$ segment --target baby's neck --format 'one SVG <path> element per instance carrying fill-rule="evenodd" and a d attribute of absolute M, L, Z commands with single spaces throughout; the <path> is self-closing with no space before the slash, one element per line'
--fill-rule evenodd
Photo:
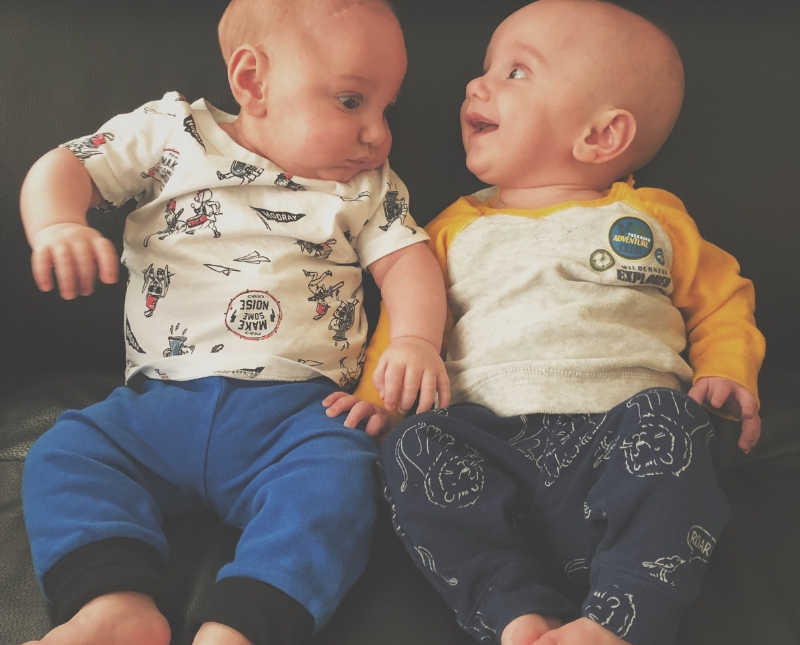
<path fill-rule="evenodd" d="M 600 198 L 605 196 L 608 189 L 587 185 L 559 184 L 555 185 L 540 186 L 521 188 L 497 187 L 497 196 L 492 205 L 497 207 L 506 208 L 533 209 L 544 208 L 565 202 L 574 201 L 586 201 Z"/>

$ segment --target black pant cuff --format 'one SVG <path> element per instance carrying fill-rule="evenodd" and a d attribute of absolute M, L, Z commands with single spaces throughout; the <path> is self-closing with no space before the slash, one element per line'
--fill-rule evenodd
<path fill-rule="evenodd" d="M 256 645 L 299 645 L 310 640 L 314 625 L 313 617 L 301 604 L 275 587 L 254 579 L 242 577 L 232 577 L 219 580 L 211 589 L 200 617 L 200 622 L 216 622 L 224 624 L 237 630 Z"/>
<path fill-rule="evenodd" d="M 66 555 L 47 571 L 43 579 L 44 592 L 50 603 L 51 618 L 56 625 L 66 622 L 85 604 L 96 597 L 109 593 L 125 591 L 138 592 L 151 596 L 156 600 L 161 587 L 164 562 L 155 548 L 139 540 L 127 538 L 112 538 L 87 544 Z"/>

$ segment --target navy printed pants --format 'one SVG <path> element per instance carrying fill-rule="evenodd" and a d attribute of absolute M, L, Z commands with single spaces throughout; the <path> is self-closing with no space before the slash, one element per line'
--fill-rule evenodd
<path fill-rule="evenodd" d="M 680 392 L 660 388 L 642 391 L 604 414 L 537 414 L 501 419 L 482 406 L 467 404 L 410 417 L 394 428 L 381 444 L 387 498 L 392 506 L 394 527 L 415 562 L 456 613 L 459 624 L 480 642 L 497 643 L 505 626 L 518 615 L 536 613 L 568 620 L 587 616 L 634 645 L 672 645 L 687 607 L 697 596 L 709 559 L 728 517 L 728 504 L 717 482 L 709 448 L 715 434 L 705 410 Z"/>

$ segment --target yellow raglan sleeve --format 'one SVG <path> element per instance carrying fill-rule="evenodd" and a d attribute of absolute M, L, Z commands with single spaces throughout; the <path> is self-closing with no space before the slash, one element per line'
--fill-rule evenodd
<path fill-rule="evenodd" d="M 693 382 L 703 377 L 715 376 L 728 378 L 749 390 L 758 399 L 758 375 L 765 353 L 765 338 L 755 324 L 755 297 L 753 283 L 740 275 L 740 265 L 733 256 L 702 238 L 696 225 L 679 199 L 670 193 L 656 189 L 639 189 L 651 207 L 651 211 L 665 227 L 673 245 L 673 302 L 683 315 L 688 330 L 688 359 L 694 371 Z"/>
<path fill-rule="evenodd" d="M 442 269 L 447 287 L 447 255 L 449 246 L 456 235 L 476 217 L 474 207 L 463 197 L 452 204 L 429 223 L 425 228 L 429 236 L 429 244 Z M 365 361 L 360 381 L 354 393 L 356 397 L 383 407 L 383 403 L 373 382 L 373 375 L 377 367 L 380 357 L 390 342 L 390 321 L 384 305 L 381 303 L 379 319 L 366 349 Z M 448 306 L 444 338 L 445 342 L 452 323 Z M 443 342 L 443 355 L 445 350 Z"/>
<path fill-rule="evenodd" d="M 388 315 L 382 302 L 381 304 L 379 318 L 366 349 L 365 360 L 360 380 L 354 394 L 358 398 L 383 407 L 383 402 L 373 382 L 373 376 L 380 357 L 388 345 L 390 340 Z"/>

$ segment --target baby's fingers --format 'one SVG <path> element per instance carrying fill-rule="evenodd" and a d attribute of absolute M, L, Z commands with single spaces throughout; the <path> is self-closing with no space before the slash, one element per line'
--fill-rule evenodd
<path fill-rule="evenodd" d="M 707 395 L 709 403 L 714 409 L 722 409 L 730 397 L 733 390 L 733 384 L 726 380 L 723 381 L 719 380 L 714 383 L 714 386 Z"/>
<path fill-rule="evenodd" d="M 99 235 L 90 240 L 76 240 L 73 244 L 73 256 L 77 265 L 81 295 L 90 295 L 94 290 L 95 283 L 98 275 L 103 283 L 110 284 L 116 282 L 118 273 L 118 262 L 116 250 L 110 240 Z"/>
<path fill-rule="evenodd" d="M 60 244 L 51 248 L 55 277 L 62 298 L 68 300 L 74 299 L 78 295 L 79 283 L 79 273 L 70 247 L 65 244 Z"/>
<path fill-rule="evenodd" d="M 761 434 L 761 420 L 758 410 L 757 403 L 754 396 L 742 388 L 736 390 L 736 398 L 741 410 L 741 420 L 742 418 L 741 432 L 738 444 L 741 450 L 748 453 L 756 446 Z"/>
<path fill-rule="evenodd" d="M 53 273 L 54 267 L 53 258 L 48 247 L 44 249 L 34 250 L 31 257 L 31 264 L 33 277 L 37 286 L 41 291 L 48 292 L 54 288 Z"/>
<path fill-rule="evenodd" d="M 391 411 L 397 409 L 400 398 L 405 376 L 405 367 L 402 363 L 398 365 L 392 364 L 387 364 L 384 375 L 382 393 L 382 398 L 387 409 Z"/>
<path fill-rule="evenodd" d="M 445 370 L 437 377 L 438 395 L 438 407 L 445 408 L 450 406 L 451 394 L 449 378 Z"/>
<path fill-rule="evenodd" d="M 344 397 L 350 396 L 347 392 L 343 391 L 337 391 L 332 393 L 325 397 L 322 401 L 322 405 L 327 408 L 328 407 L 338 400 Z"/>
<path fill-rule="evenodd" d="M 98 268 L 98 274 L 101 281 L 106 284 L 113 284 L 118 280 L 119 262 L 116 250 L 112 242 L 107 238 L 101 236 L 94 239 L 92 243 Z"/>
<path fill-rule="evenodd" d="M 382 356 L 373 372 L 372 380 L 373 378 L 373 383 L 381 399 L 385 399 L 385 392 L 386 360 Z"/>
<path fill-rule="evenodd" d="M 388 426 L 388 415 L 382 412 L 375 412 L 369 419 L 365 428 L 366 435 L 374 436 L 378 436 L 384 428 Z"/>
<path fill-rule="evenodd" d="M 756 414 L 755 416 L 747 417 L 742 417 L 741 431 L 738 443 L 739 448 L 745 453 L 749 453 L 756 445 L 761 435 L 761 421 L 760 416 Z"/>
<path fill-rule="evenodd" d="M 403 383 L 403 388 L 400 396 L 399 405 L 399 411 L 404 413 L 411 409 L 420 391 L 420 387 L 422 378 L 422 372 L 417 368 L 406 366 Z"/>
<path fill-rule="evenodd" d="M 436 384 L 437 380 L 435 372 L 425 371 L 422 378 L 419 390 L 419 399 L 416 411 L 417 415 L 430 409 L 434 406 L 436 394 Z"/>
<path fill-rule="evenodd" d="M 348 414 L 344 422 L 345 427 L 352 428 L 357 428 L 364 420 L 369 418 L 375 411 L 375 406 L 369 402 L 363 401 L 357 401 Z"/>
<path fill-rule="evenodd" d="M 343 391 L 338 391 L 329 395 L 323 399 L 322 404 L 326 409 L 325 414 L 330 417 L 336 417 L 351 409 L 358 401 L 354 396 Z"/>
<path fill-rule="evenodd" d="M 688 392 L 688 396 L 701 405 L 705 404 L 709 386 L 708 379 L 700 379 L 692 386 Z"/>
<path fill-rule="evenodd" d="M 76 277 L 78 293 L 83 296 L 89 296 L 93 291 L 97 273 L 97 265 L 94 252 L 94 246 L 90 241 L 79 239 L 72 242 L 70 250 L 76 273 Z"/>

